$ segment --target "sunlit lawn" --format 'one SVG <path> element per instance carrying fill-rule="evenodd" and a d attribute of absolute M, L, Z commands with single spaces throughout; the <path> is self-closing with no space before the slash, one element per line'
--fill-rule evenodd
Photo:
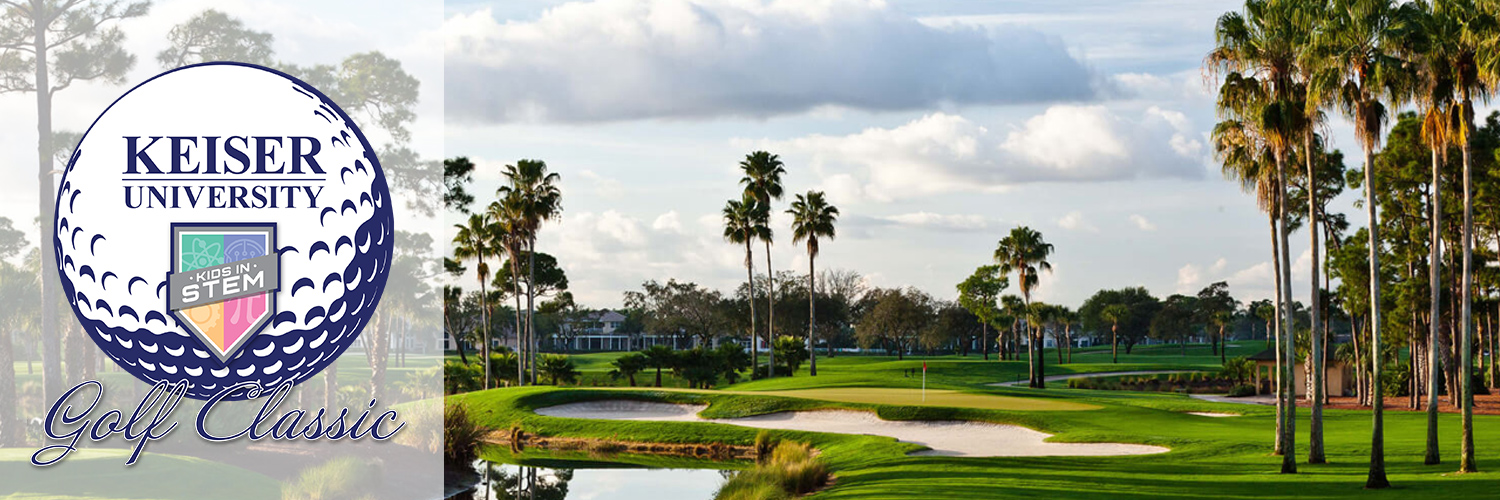
<path fill-rule="evenodd" d="M 45 468 L 38 468 L 31 465 L 29 460 L 34 449 L 0 448 L 0 498 L 15 499 L 207 499 L 254 499 L 279 498 L 281 494 L 280 483 L 269 477 L 228 465 L 187 457 L 149 453 L 134 465 L 124 466 L 130 451 L 118 449 L 84 449 L 73 453 L 64 462 Z"/>
<path fill-rule="evenodd" d="M 1045 390 L 987 385 L 1025 372 L 1027 363 L 952 356 L 907 358 L 842 356 L 819 361 L 819 377 L 809 377 L 805 367 L 792 377 L 747 382 L 712 391 L 532 387 L 501 389 L 448 398 L 472 405 L 486 424 L 500 429 L 520 424 L 530 432 L 551 435 L 660 442 L 750 444 L 758 430 L 708 423 L 603 421 L 539 417 L 532 409 L 575 401 L 625 397 L 710 405 L 703 417 L 726 418 L 784 411 L 837 408 L 876 411 L 883 419 L 972 420 L 1019 424 L 1053 434 L 1058 441 L 1142 443 L 1170 447 L 1168 454 L 1120 457 L 957 458 L 905 455 L 919 447 L 880 437 L 777 431 L 777 436 L 814 443 L 836 471 L 837 483 L 813 499 L 1004 498 L 1466 498 L 1490 498 L 1500 481 L 1494 473 L 1455 475 L 1459 420 L 1452 414 L 1439 417 L 1445 464 L 1422 466 L 1426 416 L 1419 413 L 1393 412 L 1386 415 L 1387 466 L 1394 489 L 1363 491 L 1370 441 L 1370 417 L 1367 411 L 1328 411 L 1325 426 L 1329 465 L 1301 465 L 1300 475 L 1278 475 L 1281 458 L 1269 454 L 1274 425 L 1272 407 L 1211 403 L 1176 394 L 1073 390 L 1060 383 Z M 1074 352 L 1074 364 L 1053 366 L 1049 356 L 1048 374 L 1164 369 L 1214 370 L 1219 363 L 1206 346 L 1191 346 L 1185 359 L 1177 346 L 1140 346 L 1117 365 L 1109 362 L 1108 348 Z M 1482 471 L 1500 467 L 1500 417 L 1476 416 L 1476 446 Z M 1297 457 L 1305 463 L 1308 424 L 1306 410 L 1299 415 Z M 578 364 L 595 370 L 618 353 L 579 355 Z M 1265 345 L 1255 340 L 1230 348 L 1230 357 L 1258 353 Z M 928 363 L 929 405 L 920 404 L 920 367 Z M 1091 411 L 1042 411 L 1053 404 L 1099 408 Z M 1242 417 L 1214 418 L 1189 415 L 1188 411 L 1238 413 Z"/>

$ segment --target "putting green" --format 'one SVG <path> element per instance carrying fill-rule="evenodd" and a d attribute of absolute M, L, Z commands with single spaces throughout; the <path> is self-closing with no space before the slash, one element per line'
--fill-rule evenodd
<path fill-rule="evenodd" d="M 924 400 L 922 389 L 888 388 L 819 388 L 813 389 L 774 391 L 734 391 L 734 393 L 752 395 L 768 395 L 839 402 L 907 406 L 956 407 L 992 410 L 1033 411 L 1074 411 L 1100 409 L 1097 405 L 1059 400 L 967 393 L 950 390 L 927 390 Z"/>

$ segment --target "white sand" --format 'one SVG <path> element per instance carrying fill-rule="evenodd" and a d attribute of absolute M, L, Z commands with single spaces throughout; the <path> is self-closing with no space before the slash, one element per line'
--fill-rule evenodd
<path fill-rule="evenodd" d="M 912 453 L 916 455 L 969 457 L 1075 456 L 1108 456 L 1164 453 L 1171 450 L 1162 447 L 1120 443 L 1051 443 L 1043 441 L 1052 435 L 1019 426 L 960 421 L 889 421 L 880 419 L 871 413 L 854 411 L 828 411 L 786 412 L 743 418 L 715 420 L 702 420 L 695 416 L 705 406 L 627 401 L 596 401 L 561 405 L 538 409 L 537 413 L 545 416 L 615 420 L 652 421 L 704 421 L 755 428 L 884 436 L 894 438 L 902 442 L 920 444 L 931 449 Z"/>
<path fill-rule="evenodd" d="M 1188 414 L 1193 415 L 1207 417 L 1219 418 L 1230 417 L 1237 417 L 1242 416 L 1238 414 L 1228 413 L 1206 412 L 1187 412 Z"/>

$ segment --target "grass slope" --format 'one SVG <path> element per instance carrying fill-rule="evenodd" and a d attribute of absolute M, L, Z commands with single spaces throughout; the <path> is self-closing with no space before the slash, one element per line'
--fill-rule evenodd
<path fill-rule="evenodd" d="M 34 449 L 0 448 L 0 498 L 13 499 L 213 499 L 254 499 L 277 498 L 281 496 L 281 483 L 263 475 L 231 466 L 193 458 L 161 454 L 147 454 L 136 465 L 126 467 L 129 450 L 87 449 L 74 452 L 63 462 L 47 468 L 36 468 L 28 462 Z"/>
<path fill-rule="evenodd" d="M 810 442 L 821 449 L 838 476 L 837 483 L 814 499 L 908 499 L 919 493 L 921 498 L 1413 498 L 1487 498 L 1500 483 L 1494 473 L 1455 475 L 1459 419 L 1443 414 L 1440 423 L 1445 465 L 1422 466 L 1426 416 L 1419 413 L 1387 413 L 1387 466 L 1393 490 L 1362 491 L 1368 458 L 1370 418 L 1366 411 L 1329 411 L 1324 421 L 1329 465 L 1300 465 L 1301 475 L 1277 475 L 1281 458 L 1269 455 L 1274 423 L 1270 407 L 1208 403 L 1175 394 L 987 387 L 996 374 L 1025 369 L 1024 362 L 984 362 L 953 357 L 929 359 L 929 386 L 971 394 L 1025 397 L 1102 407 L 1094 411 L 1027 411 L 877 404 L 780 397 L 773 391 L 802 391 L 841 387 L 910 387 L 913 381 L 900 375 L 913 364 L 919 369 L 922 359 L 844 357 L 820 363 L 820 377 L 799 376 L 737 385 L 733 392 L 569 389 L 538 387 L 493 390 L 448 398 L 470 404 L 484 424 L 503 429 L 516 424 L 543 435 L 683 443 L 751 443 L 757 430 L 710 423 L 627 422 L 550 418 L 533 414 L 535 408 L 583 400 L 622 398 L 710 404 L 703 416 L 721 418 L 808 409 L 852 409 L 873 411 L 887 419 L 959 419 L 1018 424 L 1055 434 L 1053 441 L 1138 443 L 1171 447 L 1173 452 L 1157 455 L 1121 457 L 960 458 L 906 456 L 920 447 L 883 437 L 776 431 L 781 438 Z M 1159 354 L 1138 353 L 1130 366 L 1093 363 L 1048 368 L 1050 373 L 1156 369 L 1203 368 L 1204 355 L 1183 364 L 1170 363 L 1175 345 Z M 1476 416 L 1476 443 L 1481 467 L 1500 467 L 1500 417 Z M 1306 457 L 1307 411 L 1299 411 L 1298 457 Z M 1244 417 L 1214 418 L 1186 415 L 1185 411 L 1242 413 Z"/>

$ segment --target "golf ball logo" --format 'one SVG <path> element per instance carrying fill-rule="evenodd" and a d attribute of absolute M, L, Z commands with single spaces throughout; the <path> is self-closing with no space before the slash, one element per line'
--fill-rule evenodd
<path fill-rule="evenodd" d="M 226 387 L 249 381 L 267 387 L 304 381 L 332 363 L 359 336 L 377 306 L 385 284 L 395 237 L 388 184 L 372 147 L 348 115 L 317 89 L 291 76 L 267 68 L 237 63 L 208 63 L 165 72 L 130 90 L 102 113 L 80 141 L 64 173 L 58 195 L 54 225 L 55 262 L 70 305 L 89 337 L 122 368 L 146 382 L 189 380 L 189 397 L 207 399 Z"/>

